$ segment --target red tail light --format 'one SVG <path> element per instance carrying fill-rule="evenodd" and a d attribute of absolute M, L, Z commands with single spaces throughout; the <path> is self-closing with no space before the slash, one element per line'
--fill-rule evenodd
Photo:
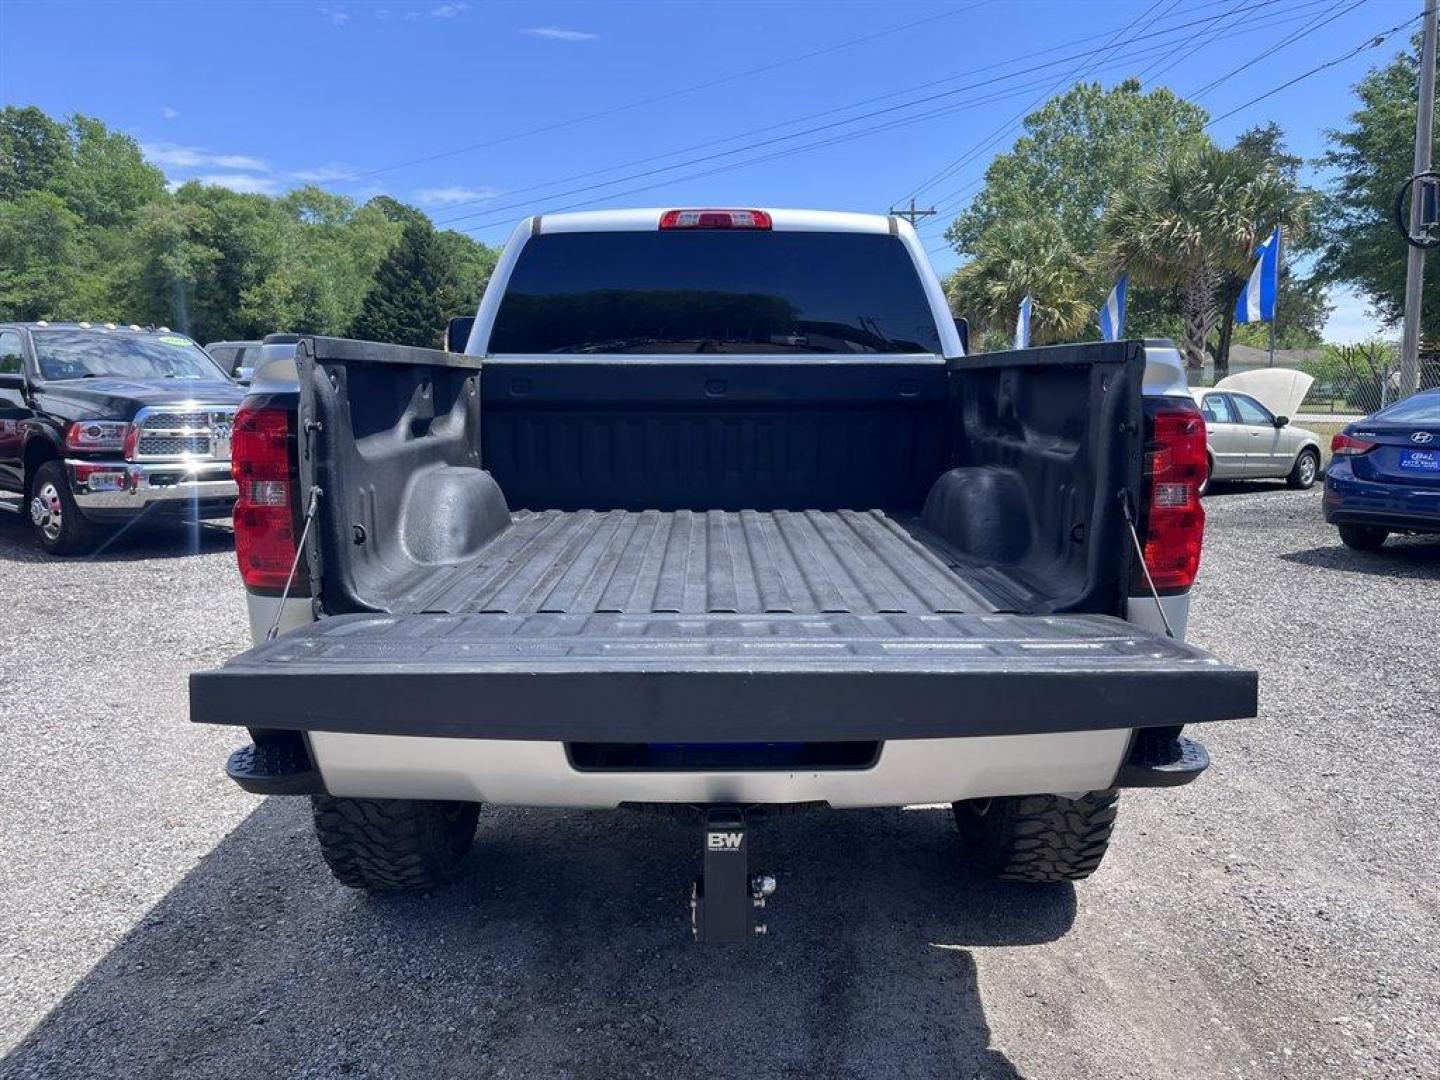
<path fill-rule="evenodd" d="M 1336 434 L 1332 437 L 1331 450 L 1333 455 L 1342 456 L 1356 456 L 1365 454 L 1375 448 L 1378 444 L 1373 441 L 1359 439 L 1341 432 Z"/>
<path fill-rule="evenodd" d="M 768 230 L 772 228 L 772 219 L 768 212 L 757 210 L 731 209 L 677 209 L 664 212 L 660 220 L 660 229 L 751 229 Z"/>
<path fill-rule="evenodd" d="M 1146 446 L 1143 549 L 1145 564 L 1157 590 L 1175 592 L 1190 588 L 1197 574 L 1202 551 L 1205 516 L 1199 493 L 1208 471 L 1206 428 L 1202 414 L 1193 402 L 1179 399 L 1162 399 L 1149 415 L 1149 436 Z"/>
<path fill-rule="evenodd" d="M 233 516 L 237 557 L 241 575 L 247 587 L 259 590 L 283 591 L 295 559 L 299 486 L 293 435 L 293 412 L 283 407 L 244 403 L 235 415 L 232 439 L 232 472 L 239 490 Z M 303 574 L 299 573 L 290 591 L 304 596 L 307 584 Z"/>

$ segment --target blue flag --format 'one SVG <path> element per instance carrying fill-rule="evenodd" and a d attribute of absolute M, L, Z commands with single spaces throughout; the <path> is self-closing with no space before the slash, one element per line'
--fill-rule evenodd
<path fill-rule="evenodd" d="M 1099 324 L 1103 341 L 1117 341 L 1123 338 L 1126 315 L 1126 308 L 1128 285 L 1128 273 L 1122 273 L 1099 313 Z"/>
<path fill-rule="evenodd" d="M 1280 261 L 1281 232 L 1278 224 L 1270 235 L 1257 251 L 1257 260 L 1245 289 L 1237 299 L 1235 311 L 1235 321 L 1239 323 L 1264 322 L 1273 322 L 1275 317 Z"/>
<path fill-rule="evenodd" d="M 1029 347 L 1031 334 L 1031 318 L 1033 305 L 1032 298 L 1027 294 L 1021 302 L 1018 315 L 1014 340 L 1014 349 L 1024 349 Z"/>

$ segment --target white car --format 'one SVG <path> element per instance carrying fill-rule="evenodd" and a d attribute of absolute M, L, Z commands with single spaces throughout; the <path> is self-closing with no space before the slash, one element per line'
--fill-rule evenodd
<path fill-rule="evenodd" d="M 1322 460 L 1320 435 L 1290 423 L 1290 418 L 1313 380 L 1303 373 L 1278 369 L 1268 369 L 1229 377 L 1212 388 L 1193 388 L 1191 392 L 1205 417 L 1210 471 L 1206 486 L 1213 480 L 1284 478 L 1292 488 L 1309 489 L 1319 476 Z"/>

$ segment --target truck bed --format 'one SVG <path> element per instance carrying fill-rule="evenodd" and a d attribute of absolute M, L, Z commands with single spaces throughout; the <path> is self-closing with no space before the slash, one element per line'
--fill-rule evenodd
<path fill-rule="evenodd" d="M 440 569 L 400 598 L 391 610 L 410 613 L 701 614 L 971 614 L 1022 608 L 1028 591 L 1000 570 L 968 560 L 923 527 L 916 516 L 879 511 L 549 511 L 513 513 L 512 524 L 465 564 Z"/>
<path fill-rule="evenodd" d="M 880 741 L 1164 727 L 1254 715 L 1256 675 L 1122 620 L 1133 567 L 1120 496 L 1140 490 L 1142 349 L 1134 342 L 1015 352 L 957 362 L 756 361 L 744 356 L 618 364 L 574 358 L 495 362 L 364 343 L 302 340 L 299 476 L 323 494 L 307 549 L 308 583 L 325 617 L 191 679 L 194 720 L 287 730 L 595 744 L 723 744 Z"/>
<path fill-rule="evenodd" d="M 1086 614 L 1024 615 L 1005 610 L 1023 590 L 996 568 L 973 565 L 907 514 L 843 511 L 521 511 L 469 561 L 434 569 L 387 611 L 334 617 L 271 642 L 191 681 L 194 716 L 210 722 L 237 723 L 258 715 L 273 729 L 598 743 L 727 743 L 781 739 L 826 742 L 1036 733 L 1186 723 L 1244 715 L 1254 704 L 1255 680 L 1178 641 L 1161 639 L 1114 617 Z"/>

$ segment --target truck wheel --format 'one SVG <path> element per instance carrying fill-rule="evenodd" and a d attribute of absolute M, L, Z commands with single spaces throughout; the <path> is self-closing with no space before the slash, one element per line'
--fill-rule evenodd
<path fill-rule="evenodd" d="M 1338 528 L 1340 538 L 1347 547 L 1362 551 L 1375 551 L 1380 549 L 1390 534 L 1386 529 L 1369 526 L 1341 524 Z"/>
<path fill-rule="evenodd" d="M 1041 883 L 1055 883 L 1085 879 L 1098 868 L 1105 854 L 1117 814 L 1119 791 L 1110 789 L 1088 793 L 1074 800 L 1052 795 L 1007 796 L 958 802 L 952 807 L 963 844 L 985 871 L 1002 880 Z"/>
<path fill-rule="evenodd" d="M 1304 490 L 1313 486 L 1319 473 L 1320 464 L 1318 452 L 1312 448 L 1305 448 L 1298 456 L 1287 478 L 1287 485 L 1292 488 Z"/>
<path fill-rule="evenodd" d="M 375 894 L 429 888 L 451 877 L 472 845 L 480 807 L 478 803 L 438 801 L 346 798 L 315 794 L 312 798 L 314 827 L 325 860 L 337 882 Z"/>
<path fill-rule="evenodd" d="M 66 555 L 82 553 L 93 545 L 95 529 L 78 507 L 71 492 L 63 464 L 56 459 L 40 464 L 31 482 L 25 506 L 36 538 L 47 554 Z"/>

